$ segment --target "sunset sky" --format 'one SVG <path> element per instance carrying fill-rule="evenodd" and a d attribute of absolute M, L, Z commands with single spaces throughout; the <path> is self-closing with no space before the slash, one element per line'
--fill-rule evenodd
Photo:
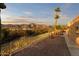
<path fill-rule="evenodd" d="M 68 4 L 64 3 L 66 4 L 62 3 L 64 4 L 54 3 L 41 3 L 37 4 L 31 3 L 22 3 L 24 4 L 20 3 L 15 3 L 17 4 L 11 3 L 7 3 L 5 4 L 7 8 L 4 10 L 3 9 L 1 13 L 3 14 L 1 14 L 2 20 L 2 24 L 7 24 L 12 23 L 16 24 L 21 23 L 25 24 L 28 23 L 43 23 L 51 25 L 54 24 L 54 10 L 56 7 L 60 7 L 61 9 L 61 17 L 58 21 L 59 24 L 66 24 L 70 21 L 72 20 L 77 16 L 79 16 L 79 4 L 70 4 L 66 3 Z"/>

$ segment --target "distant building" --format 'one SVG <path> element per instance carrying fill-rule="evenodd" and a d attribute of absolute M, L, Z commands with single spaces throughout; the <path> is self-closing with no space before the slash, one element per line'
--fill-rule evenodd
<path fill-rule="evenodd" d="M 74 20 L 68 23 L 68 26 L 71 27 L 76 27 L 76 25 L 79 29 L 79 16 L 77 16 Z"/>
<path fill-rule="evenodd" d="M 65 37 L 68 48 L 72 56 L 73 55 L 79 55 L 79 50 L 78 45 L 79 47 L 78 43 L 79 45 L 79 39 L 77 39 L 79 36 L 79 31 L 78 33 L 79 29 L 79 16 L 75 18 L 72 22 L 68 23 L 68 30 L 67 28 Z M 73 47 L 73 48 L 72 49 L 72 47 Z"/>
<path fill-rule="evenodd" d="M 79 32 L 78 34 L 79 28 L 79 16 L 77 17 L 72 21 L 69 23 L 68 22 L 68 27 L 66 31 L 66 35 L 68 35 L 66 37 L 68 38 L 69 44 L 74 45 L 75 45 L 75 41 L 77 37 L 78 35 L 79 37 Z"/>

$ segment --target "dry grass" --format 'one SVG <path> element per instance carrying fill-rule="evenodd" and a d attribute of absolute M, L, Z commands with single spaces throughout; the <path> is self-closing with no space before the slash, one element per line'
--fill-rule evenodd
<path fill-rule="evenodd" d="M 1 55 L 9 55 L 16 50 L 21 48 L 27 45 L 32 41 L 33 37 L 29 38 L 28 37 L 26 38 L 27 37 L 23 37 L 17 40 L 16 38 L 16 40 L 9 43 L 3 44 L 1 47 Z"/>
<path fill-rule="evenodd" d="M 32 44 L 34 40 L 34 41 L 37 40 L 37 38 L 39 38 L 39 40 L 42 39 L 41 37 L 45 38 L 46 36 L 38 35 L 33 37 L 22 37 L 19 39 L 18 40 L 17 39 L 9 43 L 4 44 L 1 46 L 1 55 L 9 55 L 17 51 L 17 50 L 19 50 L 29 45 L 29 44 Z M 41 37 L 40 36 L 41 36 Z"/>

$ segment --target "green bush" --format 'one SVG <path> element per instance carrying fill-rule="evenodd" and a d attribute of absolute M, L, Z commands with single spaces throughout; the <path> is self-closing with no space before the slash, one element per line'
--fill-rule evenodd
<path fill-rule="evenodd" d="M 27 30 L 27 36 L 34 36 L 39 34 L 39 33 L 32 30 Z"/>

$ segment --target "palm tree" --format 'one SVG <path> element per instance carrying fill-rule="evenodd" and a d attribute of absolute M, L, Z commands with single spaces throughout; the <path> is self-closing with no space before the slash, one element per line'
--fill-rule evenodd
<path fill-rule="evenodd" d="M 3 35 L 1 29 L 1 9 L 5 9 L 6 7 L 4 3 L 0 3 L 0 37 L 1 39 Z M 1 45 L 0 47 L 1 49 Z"/>
<path fill-rule="evenodd" d="M 55 30 L 57 30 L 57 23 L 59 18 L 60 18 L 59 14 L 61 11 L 59 7 L 55 9 L 55 18 L 54 16 L 55 22 Z"/>
<path fill-rule="evenodd" d="M 0 9 L 5 9 L 6 7 L 4 3 L 0 3 Z"/>
<path fill-rule="evenodd" d="M 1 28 L 1 9 L 5 9 L 6 7 L 7 6 L 3 3 L 0 3 L 0 30 Z M 1 29 L 0 31 L 1 33 Z"/>

